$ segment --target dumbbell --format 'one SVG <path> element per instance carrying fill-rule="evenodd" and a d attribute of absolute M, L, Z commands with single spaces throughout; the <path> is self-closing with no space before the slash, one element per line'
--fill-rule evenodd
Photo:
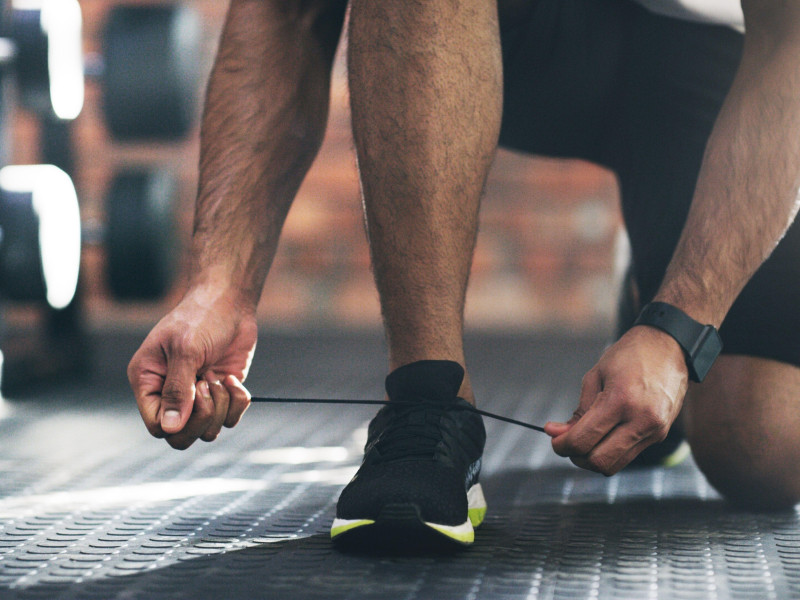
<path fill-rule="evenodd" d="M 201 28 L 197 13 L 188 4 L 173 3 L 157 5 L 118 5 L 111 8 L 103 32 L 103 57 L 94 57 L 95 71 L 101 76 L 103 97 L 102 105 L 106 123 L 113 138 L 120 141 L 151 140 L 180 140 L 188 134 L 196 120 Z"/>
<path fill-rule="evenodd" d="M 167 170 L 142 167 L 137 169 L 130 169 L 117 173 L 112 180 L 108 194 L 105 233 L 106 261 L 106 280 L 113 297 L 122 300 L 153 300 L 163 297 L 173 282 L 178 265 L 179 247 L 174 214 L 174 199 L 177 195 L 177 183 L 173 175 Z"/>
<path fill-rule="evenodd" d="M 106 124 L 113 138 L 120 141 L 151 140 L 176 140 L 185 137 L 194 123 L 197 110 L 197 83 L 199 75 L 200 21 L 196 13 L 187 3 L 115 5 L 109 11 L 103 31 L 102 54 L 84 57 L 82 53 L 82 17 L 78 0 L 16 0 L 12 5 L 0 46 L 0 61 L 14 64 L 23 106 L 46 118 L 53 115 L 62 120 L 73 120 L 81 111 L 84 95 L 84 72 L 101 84 L 103 112 Z"/>
<path fill-rule="evenodd" d="M 124 142 L 152 140 L 171 141 L 185 137 L 195 121 L 197 110 L 197 88 L 200 40 L 200 20 L 188 4 L 115 5 L 109 11 L 102 33 L 102 54 L 86 56 L 85 73 L 100 84 L 104 119 L 112 140 Z M 93 228 L 87 237 L 95 242 L 101 238 L 107 248 L 106 277 L 111 292 L 118 300 L 157 299 L 169 289 L 177 261 L 173 207 L 177 184 L 166 170 L 137 167 L 119 172 L 113 178 L 108 194 L 105 226 Z M 22 105 L 42 117 L 45 140 L 57 139 L 56 148 L 70 148 L 63 140 L 68 128 L 63 122 L 80 112 L 76 91 L 68 104 L 64 90 L 79 90 L 82 105 L 84 61 L 80 52 L 81 22 L 80 9 L 75 0 L 29 0 L 15 3 L 9 17 L 7 44 L 16 67 Z M 55 50 L 61 47 L 70 57 L 69 68 L 62 72 Z M 72 164 L 71 156 L 50 158 L 60 165 Z M 67 78 L 65 73 L 79 73 L 80 77 Z"/>
<path fill-rule="evenodd" d="M 69 120 L 76 118 L 82 110 L 84 95 L 84 83 L 81 10 L 77 0 L 16 0 L 5 16 L 3 30 L 3 45 L 6 49 L 7 64 L 12 62 L 19 86 L 19 95 L 22 105 L 38 114 Z"/>
<path fill-rule="evenodd" d="M 157 139 L 163 141 L 180 140 L 188 134 L 196 120 L 200 46 L 200 20 L 187 4 L 116 6 L 110 9 L 103 31 L 102 72 L 103 112 L 108 129 L 114 139 L 123 142 Z M 177 268 L 178 248 L 174 212 L 178 186 L 174 176 L 165 169 L 140 166 L 117 172 L 112 179 L 107 198 L 105 238 L 106 254 L 106 281 L 114 297 L 121 300 L 152 300 L 162 297 L 169 289 Z"/>
<path fill-rule="evenodd" d="M 174 3 L 159 5 L 117 5 L 110 9 L 103 32 L 102 74 L 103 108 L 106 125 L 114 140 L 126 142 L 148 139 L 167 141 L 185 138 L 196 120 L 200 46 L 200 22 L 194 10 L 187 5 Z M 160 298 L 169 289 L 177 268 L 178 248 L 174 212 L 178 186 L 174 176 L 164 169 L 140 167 L 118 171 L 112 179 L 107 198 L 105 238 L 106 252 L 106 280 L 113 295 L 119 300 L 150 300 Z"/>
<path fill-rule="evenodd" d="M 52 165 L 25 165 L 0 168 L 0 293 L 5 299 L 20 302 L 45 303 L 55 309 L 62 309 L 69 305 L 75 294 L 79 273 L 82 237 L 94 242 L 103 241 L 107 245 L 108 281 L 114 296 L 131 299 L 151 299 L 160 297 L 169 289 L 177 264 L 176 239 L 172 215 L 172 199 L 175 193 L 175 181 L 169 172 L 149 169 L 133 170 L 117 176 L 111 186 L 109 208 L 105 226 L 96 225 L 82 228 L 76 192 L 71 180 L 65 172 Z"/>
<path fill-rule="evenodd" d="M 68 306 L 74 297 L 78 280 L 81 251 L 81 224 L 77 196 L 71 179 L 65 172 L 51 165 L 26 165 L 22 166 L 8 166 L 0 169 L 0 291 L 7 300 L 45 303 L 55 309 L 62 309 Z"/>

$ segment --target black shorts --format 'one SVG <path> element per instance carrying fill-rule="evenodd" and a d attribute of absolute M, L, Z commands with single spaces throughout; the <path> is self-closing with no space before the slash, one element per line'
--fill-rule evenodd
<path fill-rule="evenodd" d="M 623 213 L 632 248 L 632 268 L 643 303 L 655 295 L 678 240 L 690 206 L 706 142 L 739 63 L 744 36 L 728 27 L 706 25 L 655 15 L 630 0 L 516 0 L 525 9 L 512 15 L 501 13 L 504 62 L 505 94 L 501 145 L 538 155 L 581 158 L 609 167 L 617 174 L 621 191 Z M 742 291 L 720 329 L 725 352 L 770 358 L 800 366 L 800 277 L 796 266 L 800 257 L 800 227 L 796 222 L 771 256 Z"/>

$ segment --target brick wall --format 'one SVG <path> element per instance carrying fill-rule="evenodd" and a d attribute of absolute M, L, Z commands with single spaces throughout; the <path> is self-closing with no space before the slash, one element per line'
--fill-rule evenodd
<path fill-rule="evenodd" d="M 619 230 L 616 184 L 612 175 L 586 163 L 529 158 L 501 151 L 491 173 L 481 215 L 481 228 L 468 298 L 467 319 L 469 327 L 520 330 L 547 328 L 591 329 L 607 326 L 614 310 L 614 250 Z M 365 239 L 349 122 L 344 70 L 341 59 L 337 64 L 330 121 L 325 143 L 290 213 L 273 270 L 268 279 L 259 312 L 263 324 L 276 327 L 313 326 L 375 327 L 379 322 L 379 307 L 369 268 L 369 254 Z M 179 174 L 182 184 L 180 207 L 182 240 L 186 246 L 190 229 L 198 150 L 197 132 L 183 143 L 153 146 L 114 144 L 105 131 L 99 108 L 99 88 L 97 82 L 88 82 L 85 108 L 75 125 L 78 172 L 76 179 L 85 223 L 103 223 L 105 191 L 114 169 L 127 164 L 165 163 Z M 169 297 L 159 304 L 119 304 L 108 295 L 102 275 L 104 255 L 102 246 L 85 247 L 82 283 L 90 322 L 96 327 L 135 323 L 148 325 L 179 299 L 184 281 L 178 281 Z M 196 0 L 205 22 L 204 73 L 208 72 L 227 3 L 219 0 Z M 36 162 L 35 122 L 18 111 L 14 129 L 14 162 Z M 110 0 L 83 0 L 86 52 L 99 51 L 97 36 Z"/>

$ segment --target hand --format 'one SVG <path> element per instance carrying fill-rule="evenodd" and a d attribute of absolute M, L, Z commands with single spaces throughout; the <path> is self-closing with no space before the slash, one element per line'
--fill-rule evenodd
<path fill-rule="evenodd" d="M 250 403 L 250 395 L 242 383 L 246 377 L 256 345 L 257 329 L 254 311 L 244 311 L 233 302 L 214 292 L 195 290 L 188 293 L 177 307 L 161 320 L 150 333 L 132 359 L 128 368 L 128 377 L 136 397 L 139 410 L 148 431 L 155 437 L 164 438 L 175 449 L 186 449 L 199 438 L 205 441 L 214 441 L 223 427 L 234 427 Z"/>
<path fill-rule="evenodd" d="M 688 387 L 688 373 L 682 350 L 670 336 L 656 329 L 645 326 L 637 326 L 628 331 L 620 340 L 605 352 L 596 366 L 584 376 L 579 405 L 568 423 L 546 423 L 545 432 L 552 437 L 553 450 L 561 456 L 568 457 L 578 466 L 610 476 L 620 471 L 648 446 L 665 438 L 670 426 L 677 417 Z"/>

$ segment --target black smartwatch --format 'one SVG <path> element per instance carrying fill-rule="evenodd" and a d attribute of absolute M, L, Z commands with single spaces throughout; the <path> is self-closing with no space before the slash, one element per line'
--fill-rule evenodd
<path fill-rule="evenodd" d="M 694 320 L 681 310 L 669 304 L 661 302 L 653 302 L 645 306 L 634 325 L 648 325 L 659 329 L 665 332 L 675 339 L 684 352 L 686 362 L 691 380 L 697 382 L 702 382 L 717 357 L 722 349 L 722 341 L 715 327 L 711 325 L 704 325 Z"/>

